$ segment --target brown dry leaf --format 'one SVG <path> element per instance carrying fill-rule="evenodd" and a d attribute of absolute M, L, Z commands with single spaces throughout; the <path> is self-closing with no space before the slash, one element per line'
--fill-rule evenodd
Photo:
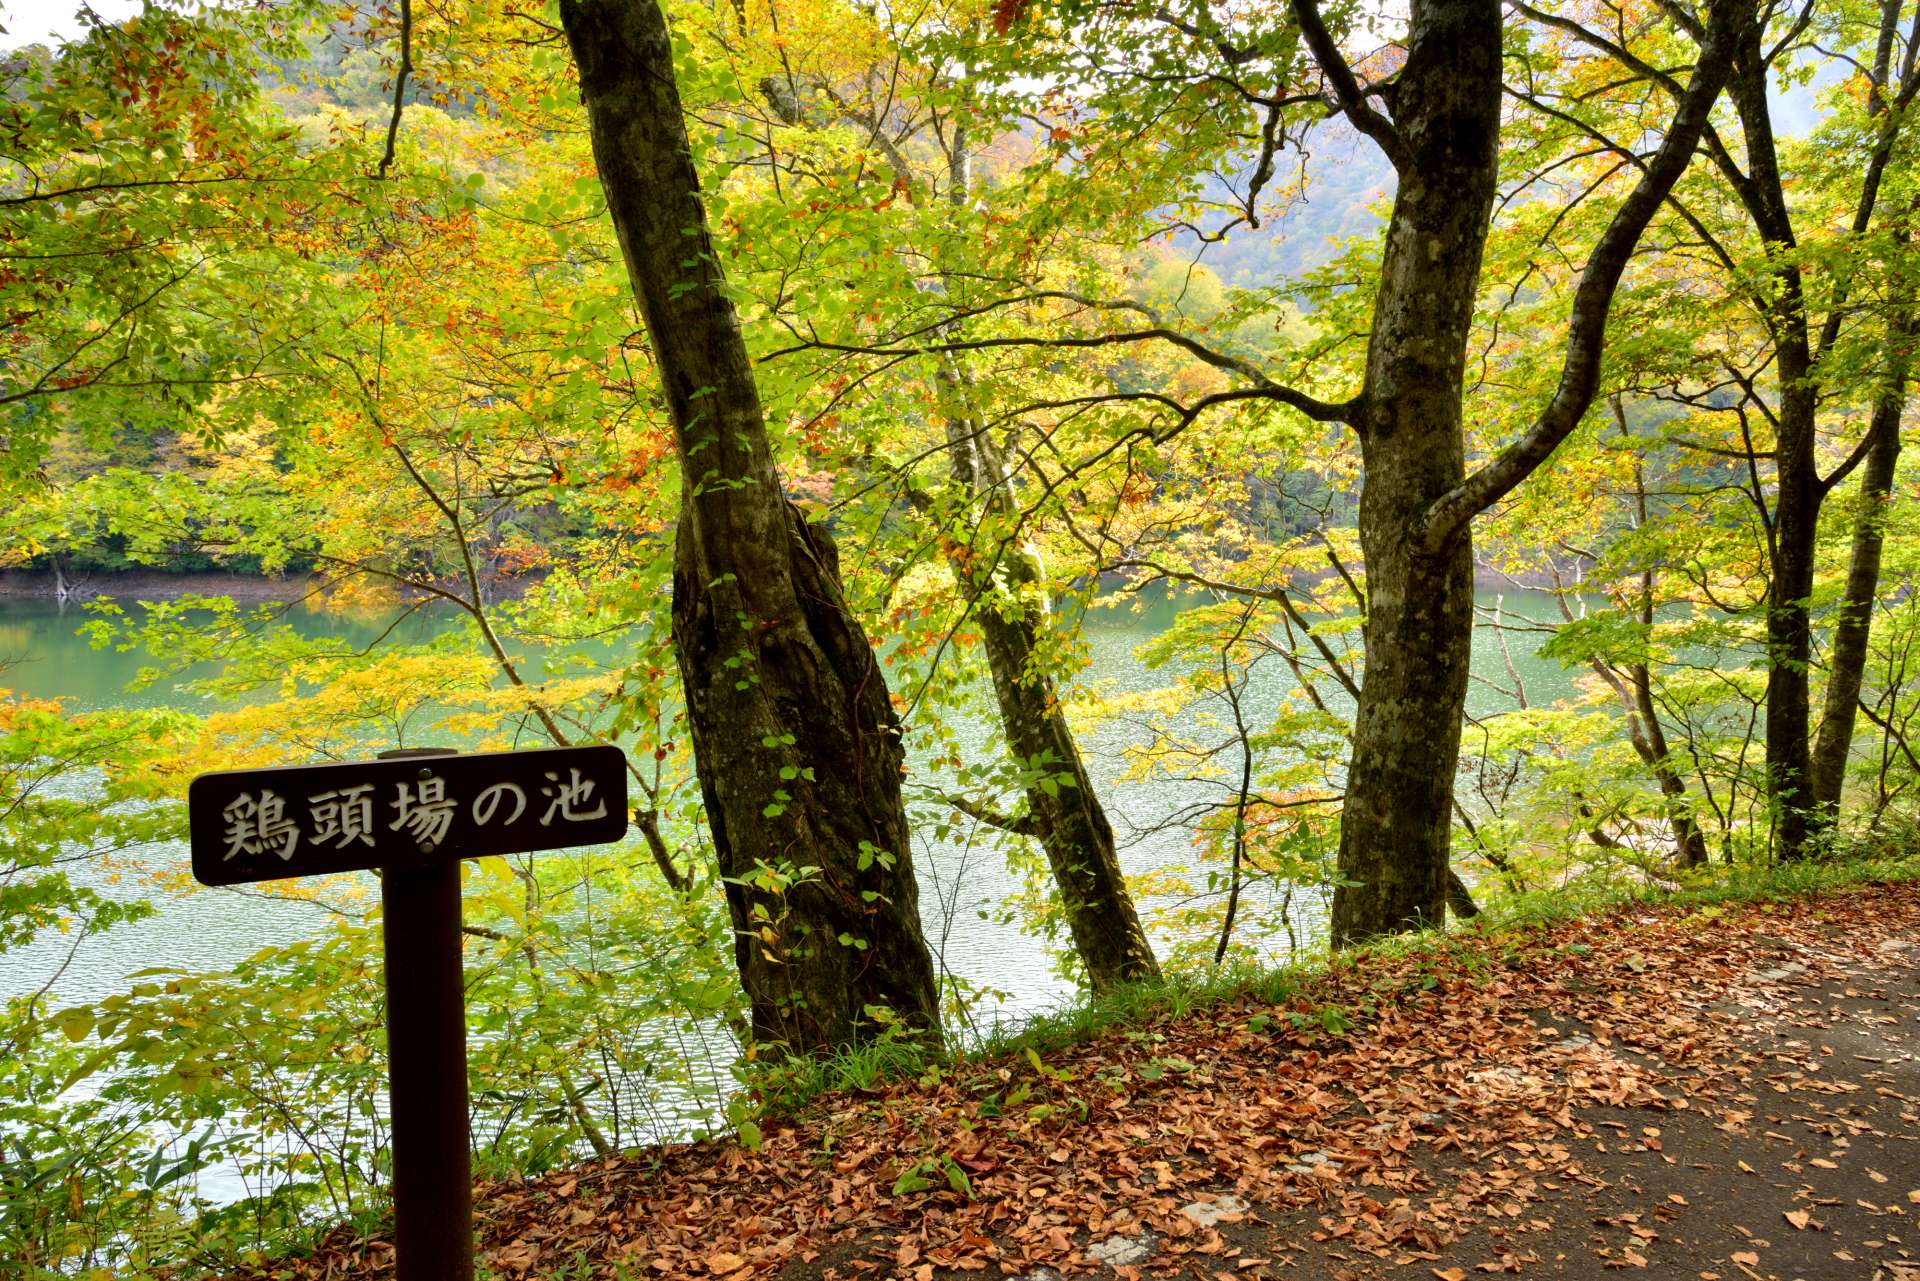
<path fill-rule="evenodd" d="M 1806 1231 L 1812 1222 L 1810 1212 L 1802 1210 L 1784 1212 L 1783 1217 L 1798 1230 Z"/>
<path fill-rule="evenodd" d="M 1150 1232 L 1179 1248 L 1177 1259 L 1252 1276 L 1257 1261 L 1236 1258 L 1179 1211 L 1182 1204 L 1234 1192 L 1265 1209 L 1314 1215 L 1288 1243 L 1317 1254 L 1315 1275 L 1357 1281 L 1352 1254 L 1428 1264 L 1433 1281 L 1468 1281 L 1500 1266 L 1437 1267 L 1440 1251 L 1489 1227 L 1543 1231 L 1564 1216 L 1551 1184 L 1607 1187 L 1579 1165 L 1597 1137 L 1624 1153 L 1650 1138 L 1680 1151 L 1684 1129 L 1594 1121 L 1595 1103 L 1678 1113 L 1691 1093 L 1697 1122 L 1758 1139 L 1760 1117 L 1708 1103 L 1738 1083 L 1718 1066 L 1742 1049 L 1736 1029 L 1674 1017 L 1734 993 L 1771 946 L 1725 917 L 1706 933 L 1676 910 L 1639 910 L 1559 924 L 1510 954 L 1507 944 L 1465 940 L 1454 958 L 1377 956 L 1316 978 L 1279 1006 L 1248 1000 L 1157 1024 L 1153 1054 L 1205 1067 L 1120 1094 L 1085 1088 L 1106 1068 L 1143 1061 L 1125 1031 L 1045 1054 L 1049 1075 L 1037 1079 L 1025 1061 L 970 1064 L 937 1083 L 891 1082 L 853 1096 L 825 1096 L 804 1117 L 765 1121 L 758 1152 L 725 1143 L 670 1144 L 644 1155 L 536 1177 L 491 1181 L 476 1189 L 483 1249 L 506 1281 L 524 1281 L 535 1262 L 584 1254 L 602 1276 L 617 1260 L 660 1280 L 771 1277 L 832 1247 L 851 1250 L 838 1277 L 910 1281 L 936 1270 L 1073 1273 L 1082 1239 Z M 1920 888 L 1904 887 L 1769 912 L 1763 931 L 1828 946 L 1825 917 L 1857 905 L 1865 938 L 1892 928 L 1920 933 Z M 326 1237 L 314 1259 L 235 1273 L 228 1281 L 391 1281 L 392 1248 L 344 1228 Z M 895 1197 L 891 1171 L 921 1151 L 940 1151 L 973 1178 L 972 1198 L 945 1187 Z M 1609 1205 L 1612 1226 L 1649 1239 L 1704 1195 L 1652 1194 L 1637 1218 Z M 1323 1008 L 1370 1009 L 1362 1036 L 1290 1036 L 1286 1026 L 1317 1022 Z M 979 1098 L 1027 1082 L 1052 1116 L 982 1114 Z M 1570 1052 L 1515 1011 L 1536 1007 L 1584 1028 L 1592 1043 Z M 1479 1181 L 1431 1200 L 1419 1164 L 1430 1157 Z M 1753 1276 L 1765 1246 L 1749 1233 L 1728 1277 Z M 1649 1266 L 1637 1251 L 1600 1255 L 1609 1269 Z M 1666 1066 L 1642 1070 L 1608 1050 L 1612 1045 Z M 1234 1238 L 1251 1253 L 1281 1242 Z M 1504 1244 L 1482 1239 L 1474 1252 L 1504 1254 Z M 739 1227 L 716 1247 L 713 1223 Z M 1823 1230 L 1807 1206 L 1804 1230 Z"/>

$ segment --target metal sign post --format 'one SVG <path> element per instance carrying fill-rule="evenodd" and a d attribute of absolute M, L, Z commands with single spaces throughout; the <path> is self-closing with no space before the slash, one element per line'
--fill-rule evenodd
<path fill-rule="evenodd" d="M 608 843 L 624 835 L 627 824 L 625 757 L 616 746 L 463 755 L 444 748 L 389 751 L 373 762 L 210 773 L 193 779 L 188 794 L 193 873 L 198 881 L 213 886 L 371 869 L 381 872 L 398 1281 L 472 1281 L 473 1265 L 470 1146 L 462 955 L 459 861 L 465 858 Z"/>

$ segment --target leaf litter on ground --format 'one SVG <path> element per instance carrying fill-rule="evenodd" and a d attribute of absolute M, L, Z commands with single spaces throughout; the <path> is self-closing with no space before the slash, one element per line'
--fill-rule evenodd
<path fill-rule="evenodd" d="M 763 1122 L 757 1151 L 723 1141 L 672 1146 L 531 1178 L 490 1181 L 476 1190 L 482 1264 L 499 1278 L 750 1278 L 1176 1276 L 1213 1279 L 1316 1274 L 1343 1281 L 1398 1267 L 1450 1281 L 1490 1274 L 1590 1275 L 1647 1269 L 1707 1185 L 1664 1142 L 1668 1128 L 1778 1148 L 1769 1178 L 1805 1170 L 1763 1099 L 1776 1094 L 1858 1095 L 1863 1085 L 1826 1076 L 1793 1035 L 1771 1056 L 1755 1031 L 1784 1016 L 1778 993 L 1796 982 L 1870 983 L 1873 965 L 1910 968 L 1920 936 L 1920 885 L 1875 883 L 1801 900 L 1702 910 L 1634 906 L 1549 927 L 1463 933 L 1420 948 L 1358 954 L 1301 985 L 1284 1006 L 1244 998 L 1143 1027 L 1116 1027 L 1072 1049 L 961 1064 L 942 1077 L 821 1099 L 801 1117 Z M 1831 1212 L 1813 1202 L 1719 1227 L 1732 1244 L 1667 1250 L 1678 1276 L 1765 1276 L 1769 1232 L 1819 1237 Z M 267 1262 L 235 1276 L 354 1281 L 391 1274 L 391 1240 L 339 1227 L 308 1257 Z M 1825 1242 L 1827 1249 L 1882 1250 L 1881 1274 L 1901 1277 L 1918 1185 L 1859 1203 L 1898 1222 L 1879 1239 Z M 1710 1164 L 1715 1180 L 1760 1178 L 1750 1159 Z M 1878 1159 L 1920 1185 L 1912 1144 Z M 1913 1095 L 1879 1086 L 1903 1118 L 1915 1122 Z M 1590 1221 L 1570 1222 L 1572 1194 L 1598 1199 Z M 1647 1173 L 1681 1181 L 1642 1200 Z M 1833 1155 L 1814 1154 L 1837 1170 L 1848 1139 L 1840 1125 Z M 1824 1110 L 1791 1123 L 1833 1126 Z"/>

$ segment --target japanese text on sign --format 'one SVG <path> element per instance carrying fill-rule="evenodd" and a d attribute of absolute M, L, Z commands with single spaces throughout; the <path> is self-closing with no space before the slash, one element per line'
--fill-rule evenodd
<path fill-rule="evenodd" d="M 382 866 L 435 855 L 461 857 L 600 843 L 619 838 L 626 828 L 625 759 L 616 747 L 596 747 L 458 756 L 419 757 L 344 765 L 217 773 L 197 778 L 190 793 L 195 872 L 205 882 L 219 884 Z"/>

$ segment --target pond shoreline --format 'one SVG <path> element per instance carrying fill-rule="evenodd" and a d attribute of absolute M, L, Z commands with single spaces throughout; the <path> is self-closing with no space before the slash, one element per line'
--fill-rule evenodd
<path fill-rule="evenodd" d="M 329 581 L 317 574 L 300 574 L 277 578 L 216 571 L 170 572 L 151 570 L 134 570 L 80 575 L 64 579 L 66 601 L 82 601 L 94 599 L 172 600 L 188 596 L 226 597 L 243 602 L 290 602 L 329 594 Z M 62 578 L 45 571 L 0 571 L 0 600 L 61 599 Z M 1475 588 L 1482 591 L 1551 590 L 1556 586 L 1549 575 L 1533 571 L 1508 576 L 1476 561 Z M 491 585 L 497 598 L 517 597 L 537 579 L 502 579 Z M 417 594 L 401 591 L 403 597 Z"/>
<path fill-rule="evenodd" d="M 221 572 L 170 573 L 155 571 L 129 571 L 71 576 L 63 581 L 69 601 L 109 598 L 168 600 L 190 595 L 231 597 L 237 600 L 262 601 L 293 601 L 325 591 L 324 581 L 317 576 L 306 575 L 272 578 Z M 60 599 L 61 578 L 44 571 L 0 571 L 0 599 Z"/>
<path fill-rule="evenodd" d="M 229 598 L 241 602 L 292 602 L 329 596 L 334 584 L 318 574 L 299 574 L 276 578 L 215 571 L 172 572 L 158 571 L 121 571 L 73 576 L 64 579 L 65 595 L 61 594 L 62 578 L 43 571 L 0 571 L 0 600 L 65 600 L 72 603 L 100 599 L 164 601 L 192 596 Z M 507 578 L 490 583 L 495 600 L 521 596 L 537 578 Z M 426 597 L 425 593 L 399 586 L 394 593 L 404 599 Z"/>

